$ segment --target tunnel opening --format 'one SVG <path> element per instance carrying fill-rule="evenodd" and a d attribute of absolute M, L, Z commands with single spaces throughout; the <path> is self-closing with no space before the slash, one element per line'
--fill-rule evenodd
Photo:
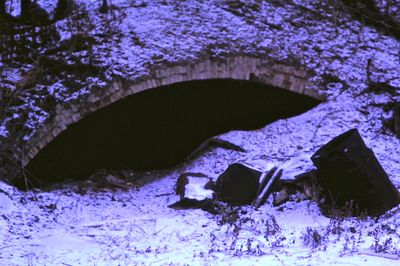
<path fill-rule="evenodd" d="M 34 187 L 70 179 L 85 179 L 98 169 L 119 169 L 152 170 L 169 168 L 177 165 L 204 141 L 209 138 L 231 130 L 255 130 L 279 119 L 286 118 L 300 114 L 316 106 L 320 102 L 308 96 L 250 81 L 225 80 L 201 80 L 178 83 L 149 90 L 129 96 L 92 113 L 75 123 L 69 126 L 35 156 L 25 168 Z M 25 180 L 18 180 L 15 185 L 20 188 L 26 188 Z"/>

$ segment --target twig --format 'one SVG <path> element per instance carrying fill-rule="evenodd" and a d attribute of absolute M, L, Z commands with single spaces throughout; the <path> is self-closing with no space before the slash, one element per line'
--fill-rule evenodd
<path fill-rule="evenodd" d="M 110 220 L 100 221 L 95 223 L 89 224 L 87 224 L 81 225 L 85 228 L 98 228 L 103 226 L 107 226 L 119 223 L 123 223 L 134 222 L 138 220 L 139 219 L 119 219 L 115 220 Z M 134 223 L 130 224 L 134 227 L 139 229 L 143 234 L 147 234 L 147 233 L 143 228 L 138 225 Z"/>
<path fill-rule="evenodd" d="M 0 250 L 12 247 L 16 247 L 13 245 L 4 245 L 6 246 L 2 246 L 1 245 Z"/>
<path fill-rule="evenodd" d="M 338 111 L 334 110 L 333 110 L 329 112 L 324 115 L 321 119 L 316 126 L 316 128 L 310 141 L 316 140 L 315 139 L 318 132 L 319 128 L 321 128 L 321 125 L 324 120 L 329 116 Z"/>
<path fill-rule="evenodd" d="M 158 194 L 154 196 L 156 197 L 161 197 L 168 196 L 176 194 L 172 192 L 168 193 Z"/>
<path fill-rule="evenodd" d="M 187 156 L 186 155 L 185 161 L 188 161 L 192 160 L 209 148 L 221 148 L 229 150 L 232 150 L 240 152 L 246 152 L 246 150 L 239 146 L 228 141 L 213 137 L 206 140 L 199 146 Z"/>
<path fill-rule="evenodd" d="M 166 228 L 168 227 L 166 226 L 164 226 L 164 227 L 157 231 L 153 233 L 153 236 L 156 236 L 157 235 Z"/>
<path fill-rule="evenodd" d="M 361 255 L 365 255 L 379 257 L 389 259 L 395 260 L 399 260 L 400 259 L 398 255 L 392 254 L 380 253 L 376 253 L 372 251 L 368 250 L 360 250 L 358 253 Z"/>

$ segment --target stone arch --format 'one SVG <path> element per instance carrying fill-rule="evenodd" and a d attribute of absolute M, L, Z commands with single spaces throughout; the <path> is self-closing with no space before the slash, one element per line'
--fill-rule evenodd
<path fill-rule="evenodd" d="M 117 80 L 113 82 L 105 89 L 93 92 L 83 99 L 77 102 L 62 106 L 58 105 L 53 119 L 40 128 L 32 138 L 25 145 L 26 149 L 21 160 L 22 166 L 26 167 L 31 159 L 32 159 L 49 143 L 54 139 L 70 125 L 78 121 L 87 115 L 126 97 L 131 95 L 158 87 L 186 81 L 218 79 L 228 79 L 256 81 L 263 84 L 284 89 L 308 96 L 321 101 L 324 97 L 318 93 L 309 79 L 310 75 L 304 68 L 297 66 L 292 66 L 274 62 L 269 59 L 256 58 L 241 56 L 236 56 L 223 61 L 213 60 L 205 60 L 195 64 L 168 66 L 162 65 L 153 68 L 150 75 L 133 81 L 125 81 Z"/>

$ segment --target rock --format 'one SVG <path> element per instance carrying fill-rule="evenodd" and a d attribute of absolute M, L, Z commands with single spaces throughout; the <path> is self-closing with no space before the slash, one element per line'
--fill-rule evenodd
<path fill-rule="evenodd" d="M 201 209 L 207 211 L 212 210 L 213 200 L 213 194 L 214 182 L 207 175 L 200 173 L 184 173 L 179 176 L 176 184 L 174 189 L 176 194 L 180 196 L 180 201 L 177 202 L 169 206 L 170 208 L 179 209 Z"/>
<path fill-rule="evenodd" d="M 316 182 L 316 170 L 311 170 L 298 175 L 293 179 L 280 180 L 277 187 L 279 191 L 273 194 L 273 205 L 278 206 L 288 201 L 299 201 L 311 199 L 311 200 L 316 199 L 318 194 Z"/>
<path fill-rule="evenodd" d="M 218 178 L 216 186 L 217 198 L 227 203 L 235 205 L 240 205 L 249 204 L 256 198 L 258 190 L 260 185 L 260 180 L 261 172 L 250 168 L 238 163 L 234 163 L 227 168 Z"/>
<path fill-rule="evenodd" d="M 278 191 L 279 192 L 274 193 L 273 198 L 273 204 L 274 206 L 278 206 L 288 201 L 291 193 L 287 187 L 283 187 L 282 190 Z"/>
<path fill-rule="evenodd" d="M 211 178 L 204 174 L 200 173 L 184 173 L 179 176 L 176 184 L 175 189 L 176 194 L 180 196 L 180 200 L 187 199 L 195 200 L 199 201 L 207 199 L 211 199 L 213 195 L 213 190 L 214 184 Z"/>
<path fill-rule="evenodd" d="M 372 150 L 366 147 L 357 129 L 352 129 L 336 137 L 319 149 L 311 158 L 317 168 L 316 178 L 321 188 L 321 193 L 325 201 L 321 209 L 331 216 L 335 210 L 346 211 L 341 215 L 358 215 L 365 213 L 372 215 L 377 215 L 381 214 L 397 205 L 400 200 L 400 195 L 389 179 L 386 173 L 375 156 Z"/>

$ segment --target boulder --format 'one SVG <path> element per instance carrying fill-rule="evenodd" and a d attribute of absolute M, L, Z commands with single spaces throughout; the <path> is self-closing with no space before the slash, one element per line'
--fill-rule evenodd
<path fill-rule="evenodd" d="M 352 129 L 336 137 L 319 149 L 311 158 L 317 169 L 317 181 L 321 188 L 321 195 L 324 199 L 322 209 L 328 212 L 328 214 L 334 210 L 345 210 L 344 215 L 358 215 L 365 212 L 371 215 L 378 215 L 397 205 L 400 200 L 400 195 L 390 180 L 371 149 L 366 146 L 357 129 Z"/>
<path fill-rule="evenodd" d="M 216 190 L 217 198 L 220 200 L 233 205 L 241 205 L 250 204 L 256 197 L 259 189 L 261 172 L 238 163 L 235 163 L 231 165 L 218 177 L 216 185 Z"/>

